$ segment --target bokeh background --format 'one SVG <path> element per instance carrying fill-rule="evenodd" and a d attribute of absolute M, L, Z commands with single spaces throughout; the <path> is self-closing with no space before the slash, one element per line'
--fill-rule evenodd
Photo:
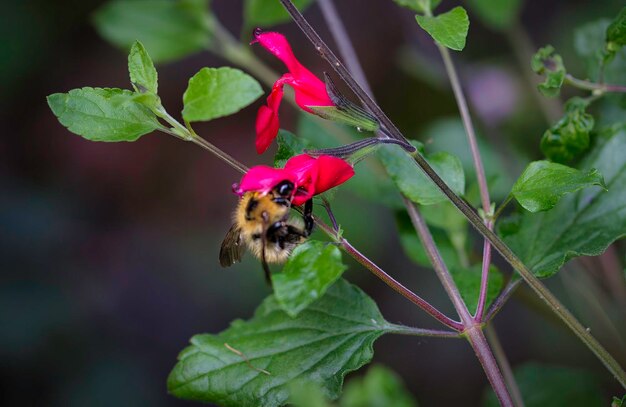
<path fill-rule="evenodd" d="M 0 403 L 5 406 L 170 406 L 195 405 L 166 395 L 165 381 L 177 355 L 194 333 L 222 331 L 234 318 L 247 318 L 269 291 L 258 263 L 250 258 L 232 269 L 220 269 L 217 259 L 219 244 L 228 228 L 236 197 L 229 191 L 240 175 L 204 151 L 159 133 L 145 136 L 135 143 L 108 144 L 88 142 L 62 128 L 45 103 L 45 95 L 85 86 L 128 87 L 125 53 L 104 42 L 90 22 L 95 10 L 105 2 L 97 0 L 27 0 L 3 2 L 0 49 L 0 192 Z M 573 30 L 579 23 L 615 15 L 624 1 L 528 0 L 524 5 L 520 24 L 502 33 L 482 24 L 470 11 L 471 26 L 466 51 L 454 54 L 485 144 L 498 154 L 492 168 L 503 178 L 503 193 L 528 160 L 539 158 L 538 141 L 559 108 L 557 101 L 541 108 L 527 77 L 529 52 L 546 43 L 555 45 L 572 71 L 585 74 L 573 51 Z M 337 0 L 337 4 L 380 105 L 409 136 L 464 155 L 466 147 L 456 108 L 435 48 L 414 22 L 412 13 L 388 0 Z M 481 405 L 487 380 L 466 341 L 385 336 L 375 344 L 375 361 L 396 369 L 422 406 Z M 522 287 L 494 322 L 513 367 L 529 361 L 584 369 L 596 376 L 608 399 L 620 389 L 593 356 Z M 454 312 L 433 273 L 410 262 L 400 248 L 393 214 L 386 207 L 363 200 L 346 186 L 336 194 L 334 209 L 348 239 L 402 282 L 447 311 Z M 596 316 L 620 311 L 602 283 L 578 261 L 547 283 L 624 362 L 623 328 Z M 196 126 L 199 133 L 248 165 L 268 163 L 270 155 L 257 156 L 254 151 L 254 117 L 261 100 L 237 115 Z M 375 298 L 387 320 L 416 326 L 437 327 L 427 316 L 352 262 L 346 277 Z M 207 51 L 177 62 L 159 65 L 159 94 L 170 113 L 179 112 L 188 79 L 202 67 L 231 65 Z M 317 73 L 328 70 L 293 24 L 277 27 L 289 36 L 300 59 Z M 242 1 L 214 0 L 212 8 L 229 30 L 239 37 L 242 23 Z M 300 115 L 285 103 L 281 111 L 284 127 L 296 132 Z M 332 45 L 321 14 L 315 5 L 306 14 Z M 281 71 L 280 64 L 255 49 L 255 53 Z M 460 2 L 443 0 L 442 11 Z M 444 132 L 448 145 L 435 139 Z M 482 243 L 475 237 L 477 254 Z"/>

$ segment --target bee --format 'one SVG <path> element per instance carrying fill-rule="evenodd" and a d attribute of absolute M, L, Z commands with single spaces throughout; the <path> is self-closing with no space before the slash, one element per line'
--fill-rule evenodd
<path fill-rule="evenodd" d="M 312 200 L 308 200 L 304 205 L 302 219 L 296 218 L 290 218 L 290 209 L 295 191 L 293 182 L 283 181 L 267 193 L 253 192 L 246 192 L 242 197 L 233 215 L 233 224 L 223 240 L 219 255 L 221 267 L 228 267 L 237 262 L 241 261 L 246 245 L 253 255 L 261 260 L 266 279 L 270 283 L 270 272 L 268 263 L 282 263 L 287 259 L 294 248 L 305 241 L 311 234 L 314 222 L 312 215 Z"/>

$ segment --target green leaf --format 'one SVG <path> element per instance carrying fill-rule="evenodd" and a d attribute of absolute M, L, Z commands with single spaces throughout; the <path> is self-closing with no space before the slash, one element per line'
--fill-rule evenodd
<path fill-rule="evenodd" d="M 504 31 L 510 28 L 518 19 L 521 8 L 523 4 L 521 0 L 468 0 L 467 2 L 470 9 L 476 13 L 483 23 L 494 29 Z"/>
<path fill-rule="evenodd" d="M 389 369 L 380 365 L 375 365 L 369 368 L 365 376 L 351 379 L 345 387 L 345 390 L 340 400 L 339 407 L 417 407 L 417 403 L 405 387 L 400 377 Z"/>
<path fill-rule="evenodd" d="M 129 49 L 135 41 L 141 41 L 149 51 L 154 62 L 163 62 L 176 60 L 206 49 L 210 42 L 211 36 L 209 24 L 208 0 L 113 0 L 101 7 L 94 15 L 94 23 L 100 35 L 113 44 L 123 49 Z"/>
<path fill-rule="evenodd" d="M 565 104 L 566 115 L 543 134 L 540 145 L 542 151 L 550 160 L 561 163 L 566 163 L 571 161 L 589 148 L 590 138 L 590 133 L 593 129 L 595 124 L 594 118 L 590 114 L 586 113 L 587 101 L 578 97 L 574 97 Z"/>
<path fill-rule="evenodd" d="M 360 289 L 340 279 L 324 296 L 306 309 L 296 318 L 292 318 L 281 309 L 275 297 L 271 296 L 264 301 L 249 321 L 234 321 L 230 328 L 216 335 L 205 334 L 193 336 L 191 345 L 180 353 L 178 362 L 168 378 L 168 391 L 180 398 L 219 404 L 225 407 L 274 407 L 282 405 L 288 400 L 290 386 L 296 382 L 312 382 L 321 386 L 327 397 L 335 398 L 339 395 L 345 375 L 369 362 L 373 355 L 373 342 L 390 329 L 390 324 L 383 319 L 375 303 Z M 225 344 L 238 352 L 229 351 Z M 263 368 L 269 375 L 258 370 Z"/>
<path fill-rule="evenodd" d="M 435 204 L 446 200 L 445 196 L 440 192 L 436 186 L 419 168 L 411 156 L 397 146 L 382 146 L 377 153 L 387 171 L 402 193 L 414 202 L 423 205 Z M 425 157 L 437 173 L 456 194 L 463 195 L 465 188 L 465 180 L 463 168 L 457 157 L 445 152 L 438 152 Z"/>
<path fill-rule="evenodd" d="M 574 42 L 576 53 L 585 61 L 587 77 L 591 78 L 594 81 L 598 81 L 601 68 L 603 72 L 603 78 L 606 83 L 613 83 L 618 84 L 626 82 L 626 48 L 622 48 L 609 56 L 606 49 L 606 31 L 611 22 L 609 19 L 602 19 L 580 26 L 575 30 L 574 37 Z"/>
<path fill-rule="evenodd" d="M 533 363 L 527 363 L 514 370 L 514 375 L 526 407 L 579 407 L 602 406 L 606 404 L 603 392 L 598 379 L 593 373 L 578 369 L 544 365 Z M 492 389 L 488 389 L 484 407 L 496 407 L 500 405 Z"/>
<path fill-rule="evenodd" d="M 279 168 L 283 167 L 288 159 L 294 156 L 302 153 L 304 149 L 307 149 L 312 147 L 309 141 L 301 137 L 297 137 L 292 133 L 283 129 L 280 129 L 277 136 L 277 142 L 278 148 L 275 156 L 274 157 L 274 167 Z"/>
<path fill-rule="evenodd" d="M 262 26 L 266 27 L 290 21 L 289 15 L 282 6 L 279 1 L 273 0 L 245 0 L 244 7 L 244 19 L 246 27 L 251 27 Z M 293 0 L 294 5 L 302 12 L 312 3 L 312 0 Z"/>
<path fill-rule="evenodd" d="M 593 185 L 601 186 L 606 189 L 602 175 L 595 168 L 585 172 L 563 165 L 546 161 L 536 161 L 529 164 L 513 187 L 512 194 L 522 207 L 531 212 L 545 211 L 553 208 L 562 196 Z"/>
<path fill-rule="evenodd" d="M 291 316 L 295 317 L 309 305 L 323 296 L 329 286 L 335 282 L 347 268 L 343 263 L 341 253 L 337 246 L 319 241 L 310 241 L 297 247 L 290 256 L 281 273 L 276 273 L 272 275 L 274 294 L 281 308 Z"/>
<path fill-rule="evenodd" d="M 309 382 L 301 382 L 293 385 L 290 391 L 291 395 L 289 405 L 296 407 L 333 407 L 326 400 L 326 398 L 321 388 L 313 383 Z"/>
<path fill-rule="evenodd" d="M 238 69 L 226 67 L 219 68 L 203 68 L 190 79 L 188 87 L 183 96 L 184 108 L 182 114 L 184 119 L 191 122 L 198 121 L 207 121 L 235 113 L 252 103 L 263 94 L 261 86 L 254 78 Z"/>
<path fill-rule="evenodd" d="M 464 49 L 469 26 L 469 21 L 466 10 L 462 7 L 458 6 L 447 12 L 436 16 L 429 16 L 415 15 L 418 25 L 423 29 L 438 43 L 453 50 L 460 51 Z"/>
<path fill-rule="evenodd" d="M 136 91 L 140 93 L 148 92 L 153 94 L 157 94 L 158 86 L 158 76 L 152 60 L 144 47 L 139 41 L 136 41 L 131 48 L 128 58 L 128 68 L 131 82 Z"/>
<path fill-rule="evenodd" d="M 48 104 L 60 123 L 72 132 L 92 141 L 116 142 L 121 141 L 135 141 L 142 135 L 152 132 L 160 126 L 154 114 L 145 106 L 133 100 L 133 93 L 126 90 L 111 88 L 96 88 L 87 87 L 79 89 L 74 89 L 66 93 L 58 93 L 47 96 Z"/>
<path fill-rule="evenodd" d="M 422 14 L 435 9 L 439 4 L 442 0 L 394 0 L 399 6 L 411 9 L 417 12 Z"/>
<path fill-rule="evenodd" d="M 598 145 L 582 162 L 579 168 L 584 173 L 595 167 L 603 175 L 608 192 L 598 188 L 589 188 L 564 196 L 552 210 L 535 214 L 527 212 L 499 224 L 499 232 L 507 244 L 538 277 L 548 277 L 556 273 L 566 261 L 577 256 L 601 254 L 612 242 L 626 235 L 626 149 L 626 130 L 622 130 L 610 138 L 598 140 Z"/>
<path fill-rule="evenodd" d="M 623 47 L 626 45 L 626 7 L 623 7 L 615 18 L 608 27 L 606 31 L 606 48 L 610 55 L 613 55 Z"/>
<path fill-rule="evenodd" d="M 468 268 L 450 268 L 450 271 L 462 297 L 469 310 L 476 310 L 478 302 L 482 272 L 481 265 L 477 264 Z M 502 275 L 495 266 L 490 266 L 488 276 L 488 288 L 485 309 L 487 309 L 491 303 L 496 297 L 502 288 L 503 284 L 503 279 Z"/>
<path fill-rule="evenodd" d="M 396 214 L 396 221 L 401 245 L 405 253 L 410 260 L 421 266 L 428 267 L 432 267 L 429 259 L 424 248 L 415 231 L 408 216 L 405 211 L 398 211 Z M 464 243 L 461 251 L 457 250 L 450 237 L 449 233 L 439 228 L 435 227 L 431 229 L 431 233 L 446 265 L 451 268 L 462 268 L 466 259 L 460 257 L 466 248 Z"/>
<path fill-rule="evenodd" d="M 544 82 L 538 85 L 538 89 L 547 97 L 555 97 L 560 94 L 560 89 L 563 84 L 566 75 L 566 71 L 561 56 L 555 53 L 555 49 L 550 44 L 538 50 L 531 60 L 531 68 L 538 74 L 546 76 Z"/>

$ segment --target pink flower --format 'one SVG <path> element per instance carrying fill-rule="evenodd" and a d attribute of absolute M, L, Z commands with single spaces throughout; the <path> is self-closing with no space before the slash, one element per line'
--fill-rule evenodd
<path fill-rule="evenodd" d="M 269 146 L 278 133 L 279 127 L 278 111 L 283 95 L 283 87 L 286 83 L 294 89 L 296 103 L 305 111 L 313 113 L 309 106 L 330 106 L 334 105 L 326 90 L 326 84 L 306 68 L 296 59 L 290 46 L 286 39 L 282 34 L 274 32 L 263 32 L 258 28 L 254 32 L 255 39 L 252 43 L 257 42 L 283 62 L 289 71 L 275 82 L 271 92 L 267 99 L 267 105 L 260 108 L 257 115 L 256 126 L 256 149 L 259 154 L 263 153 Z"/>
<path fill-rule="evenodd" d="M 256 191 L 264 194 L 269 192 L 279 183 L 286 180 L 292 182 L 295 187 L 295 194 L 292 201 L 292 205 L 301 205 L 313 197 L 345 182 L 354 175 L 354 170 L 350 164 L 339 158 L 325 155 L 315 158 L 305 154 L 291 157 L 282 169 L 265 166 L 256 166 L 250 169 L 243 177 L 239 185 L 235 185 L 233 189 L 240 196 L 249 191 Z"/>

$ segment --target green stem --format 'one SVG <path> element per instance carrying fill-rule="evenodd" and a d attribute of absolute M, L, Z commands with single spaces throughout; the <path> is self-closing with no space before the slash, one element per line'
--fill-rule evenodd
<path fill-rule="evenodd" d="M 492 217 L 492 221 L 495 223 L 496 221 L 502 213 L 506 206 L 510 203 L 513 198 L 513 197 L 510 193 L 505 199 L 498 207 Z"/>
<path fill-rule="evenodd" d="M 626 374 L 619 364 L 583 326 L 534 275 L 500 238 L 487 227 L 479 216 L 471 209 L 469 205 L 452 191 L 418 152 L 411 153 L 417 164 L 442 192 L 465 216 L 475 229 L 484 236 L 512 267 L 518 271 L 522 277 L 537 294 L 563 321 L 602 362 L 626 389 Z M 319 36 L 293 4 L 290 0 L 280 0 L 280 1 L 296 23 L 309 39 L 320 55 L 328 62 L 369 110 L 390 133 L 396 139 L 407 142 L 407 140 L 381 109 L 351 76 L 346 68 Z"/>
<path fill-rule="evenodd" d="M 583 90 L 591 91 L 597 94 L 612 93 L 626 93 L 626 86 L 599 83 L 578 79 L 574 77 L 570 74 L 566 74 L 565 78 L 565 82 L 573 86 Z"/>

